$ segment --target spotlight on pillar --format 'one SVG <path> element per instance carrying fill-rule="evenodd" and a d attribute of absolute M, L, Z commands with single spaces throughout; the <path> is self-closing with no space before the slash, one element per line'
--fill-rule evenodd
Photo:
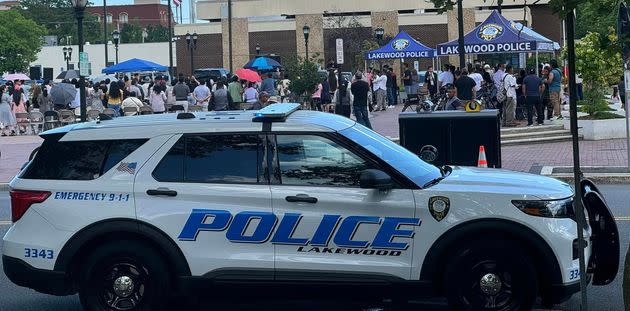
<path fill-rule="evenodd" d="M 310 28 L 307 24 L 303 27 L 303 31 L 305 43 L 305 51 L 307 61 L 309 59 L 308 48 L 308 43 L 310 32 Z"/>
<path fill-rule="evenodd" d="M 382 39 L 383 41 L 384 33 L 384 28 L 380 27 L 379 27 L 375 29 L 375 36 L 377 40 L 379 45 L 381 45 Z"/>
<path fill-rule="evenodd" d="M 256 51 L 256 55 L 259 56 L 261 51 L 261 48 L 259 44 L 256 44 L 256 48 L 255 46 Z"/>

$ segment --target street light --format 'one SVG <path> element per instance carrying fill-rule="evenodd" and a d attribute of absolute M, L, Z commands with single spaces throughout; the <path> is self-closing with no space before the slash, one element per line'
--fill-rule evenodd
<path fill-rule="evenodd" d="M 196 33 L 191 34 L 187 32 L 186 36 L 186 40 L 190 54 L 190 61 L 191 75 L 193 74 L 194 70 L 194 58 L 193 60 L 194 54 L 194 50 L 196 49 L 197 45 L 197 41 L 198 37 Z"/>
<path fill-rule="evenodd" d="M 381 43 L 383 39 L 384 35 L 384 28 L 380 27 L 379 27 L 375 29 L 375 36 L 379 45 L 383 44 Z"/>
<path fill-rule="evenodd" d="M 120 33 L 118 30 L 114 30 L 112 33 L 112 35 L 115 47 L 115 56 L 116 64 L 118 64 L 119 60 L 118 54 L 118 50 L 120 41 Z"/>
<path fill-rule="evenodd" d="M 256 44 L 256 48 L 255 46 L 256 51 L 256 55 L 259 56 L 261 51 L 261 48 L 259 44 Z"/>
<path fill-rule="evenodd" d="M 66 70 L 69 70 L 69 63 L 71 59 L 72 51 L 73 51 L 72 47 L 64 47 L 63 50 L 64 57 L 64 61 L 66 61 Z"/>
<path fill-rule="evenodd" d="M 88 0 L 71 0 L 73 5 L 78 26 L 78 34 L 80 61 L 84 50 L 83 25 L 84 12 L 87 5 Z M 80 106 L 81 122 L 85 122 L 87 118 L 86 94 L 85 83 L 85 77 L 81 74 L 79 79 L 80 97 Z M 79 62 L 79 66 L 81 66 L 81 62 Z"/>
<path fill-rule="evenodd" d="M 306 24 L 303 28 L 303 31 L 305 43 L 305 51 L 307 61 L 309 59 L 308 50 L 308 43 L 310 32 L 310 27 L 307 25 Z"/>

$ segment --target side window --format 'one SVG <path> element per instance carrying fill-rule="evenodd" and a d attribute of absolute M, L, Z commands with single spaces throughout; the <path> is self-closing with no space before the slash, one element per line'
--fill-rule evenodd
<path fill-rule="evenodd" d="M 259 164 L 262 160 L 261 141 L 259 135 L 240 135 L 205 135 L 185 136 L 180 139 L 165 156 L 154 170 L 153 175 L 156 180 L 163 182 L 217 183 L 258 183 L 262 175 L 259 171 Z"/>
<path fill-rule="evenodd" d="M 25 179 L 75 180 L 92 180 L 98 178 L 142 145 L 147 140 L 117 140 L 95 141 L 80 141 L 60 142 L 56 139 L 46 139 L 33 161 L 21 177 Z"/>
<path fill-rule="evenodd" d="M 280 175 L 282 184 L 289 185 L 339 186 L 348 187 L 358 187 L 360 173 L 368 168 L 368 164 L 362 159 L 345 148 L 326 138 L 313 135 L 277 135 L 277 153 Z"/>

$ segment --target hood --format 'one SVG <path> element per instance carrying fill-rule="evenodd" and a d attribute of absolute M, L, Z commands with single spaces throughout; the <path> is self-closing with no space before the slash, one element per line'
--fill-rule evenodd
<path fill-rule="evenodd" d="M 441 191 L 460 191 L 482 193 L 511 194 L 517 197 L 532 196 L 542 199 L 561 199 L 573 196 L 573 191 L 570 185 L 555 179 L 538 175 L 523 173 L 497 169 L 489 169 L 469 167 L 453 167 L 452 173 L 437 185 L 433 187 L 434 190 Z"/>

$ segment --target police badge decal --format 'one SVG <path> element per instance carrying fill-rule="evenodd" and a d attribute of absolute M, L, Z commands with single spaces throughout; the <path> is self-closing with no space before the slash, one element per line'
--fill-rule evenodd
<path fill-rule="evenodd" d="M 428 204 L 429 210 L 434 219 L 438 221 L 438 222 L 444 219 L 447 215 L 449 211 L 450 207 L 450 200 L 446 197 L 439 196 L 435 196 L 430 198 Z"/>

